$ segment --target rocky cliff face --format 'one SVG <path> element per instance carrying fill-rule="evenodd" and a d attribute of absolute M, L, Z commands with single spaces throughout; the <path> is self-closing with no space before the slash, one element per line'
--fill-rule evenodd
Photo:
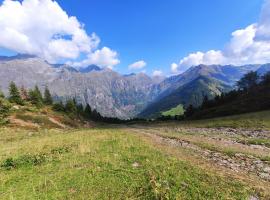
<path fill-rule="evenodd" d="M 129 76 L 123 76 L 109 69 L 96 70 L 92 70 L 88 72 L 80 72 L 68 66 L 53 66 L 41 59 L 34 57 L 27 57 L 25 58 L 15 57 L 12 59 L 0 59 L 0 85 L 3 91 L 7 93 L 10 81 L 14 81 L 19 86 L 23 86 L 27 88 L 32 88 L 37 84 L 42 90 L 47 84 L 55 98 L 65 100 L 65 99 L 74 97 L 80 102 L 84 104 L 89 103 L 94 108 L 98 110 L 102 115 L 111 117 L 128 118 L 135 116 L 146 104 L 150 100 L 153 98 L 150 88 L 152 87 L 153 83 L 151 78 L 144 74 L 136 74 Z"/>

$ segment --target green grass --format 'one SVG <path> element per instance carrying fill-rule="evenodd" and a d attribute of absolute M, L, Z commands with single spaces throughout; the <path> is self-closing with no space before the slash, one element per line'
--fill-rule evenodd
<path fill-rule="evenodd" d="M 270 111 L 261 111 L 263 112 L 258 112 L 239 115 L 235 115 L 226 117 L 214 118 L 213 119 L 197 120 L 179 122 L 179 124 L 184 125 L 186 125 L 194 127 L 207 127 L 211 128 L 220 127 L 243 128 L 268 129 L 270 129 Z"/>
<path fill-rule="evenodd" d="M 44 127 L 51 128 L 59 128 L 59 126 L 51 121 L 49 120 L 48 116 L 44 115 L 40 115 L 26 114 L 18 113 L 17 115 L 16 113 L 16 118 L 21 119 L 21 120 L 30 122 L 41 125 Z"/>
<path fill-rule="evenodd" d="M 251 138 L 253 139 L 249 139 L 243 142 L 246 142 L 246 144 L 252 144 L 259 145 L 263 145 L 270 148 L 270 139 L 256 138 Z"/>
<path fill-rule="evenodd" d="M 163 116 L 177 116 L 177 115 L 179 116 L 184 114 L 184 109 L 182 104 L 178 105 L 178 106 L 167 111 L 163 112 L 162 113 Z"/>
<path fill-rule="evenodd" d="M 0 129 L 0 193 L 1 199 L 124 199 L 245 199 L 254 191 L 248 187 L 230 178 L 223 178 L 182 161 L 161 151 L 137 135 L 131 134 L 119 129 L 71 130 L 67 131 L 55 130 L 44 130 L 30 133 L 26 130 L 13 130 L 7 129 Z"/>

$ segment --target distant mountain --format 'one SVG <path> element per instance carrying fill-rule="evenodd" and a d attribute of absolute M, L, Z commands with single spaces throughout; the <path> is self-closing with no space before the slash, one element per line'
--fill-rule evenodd
<path fill-rule="evenodd" d="M 265 64 L 261 66 L 259 66 L 261 67 L 257 70 L 258 74 L 262 75 L 270 71 L 270 64 Z"/>
<path fill-rule="evenodd" d="M 238 80 L 245 74 L 251 71 L 258 71 L 258 73 L 265 73 L 270 70 L 270 64 L 266 64 L 264 65 L 251 65 L 239 66 L 227 65 L 223 66 L 219 65 L 200 65 L 192 67 L 182 74 L 170 77 L 166 79 L 162 82 L 153 86 L 152 92 L 156 98 L 138 115 L 141 117 L 150 117 L 159 115 L 161 111 L 166 111 L 171 109 L 175 107 L 180 104 L 188 105 L 191 104 L 197 107 L 201 103 L 204 95 L 208 95 L 210 99 L 214 95 L 220 94 L 220 92 L 224 92 L 228 91 L 233 88 Z M 185 91 L 184 88 L 189 88 L 191 91 Z M 204 76 L 204 82 L 202 79 Z"/>
<path fill-rule="evenodd" d="M 205 95 L 206 95 L 210 98 L 214 97 L 221 94 L 223 92 L 227 92 L 231 90 L 231 87 L 215 79 L 205 76 L 199 76 L 194 80 L 181 86 L 175 90 L 165 97 L 158 100 L 147 106 L 139 115 L 139 117 L 157 117 L 161 115 L 161 112 L 169 110 L 172 108 L 176 107 L 180 104 L 187 106 L 187 105 L 191 104 L 195 106 L 199 106 L 202 102 Z"/>
<path fill-rule="evenodd" d="M 77 101 L 84 104 L 89 103 L 91 107 L 98 110 L 102 115 L 110 117 L 129 118 L 137 115 L 149 101 L 152 100 L 151 89 L 154 83 L 150 77 L 142 73 L 127 77 L 121 75 L 109 69 L 97 70 L 92 70 L 87 73 L 79 71 L 67 65 L 51 65 L 42 59 L 35 57 L 28 57 L 23 59 L 16 57 L 12 57 L 12 58 L 0 60 L 0 85 L 2 90 L 7 94 L 10 81 L 14 81 L 19 86 L 23 86 L 27 88 L 32 88 L 37 84 L 42 90 L 47 85 L 48 85 L 55 99 L 62 100 L 75 97 Z"/>
<path fill-rule="evenodd" d="M 263 65 L 248 65 L 237 67 L 229 65 L 226 66 L 214 65 L 209 66 L 205 65 L 200 65 L 189 69 L 185 73 L 167 78 L 160 78 L 150 77 L 143 73 L 136 74 L 122 75 L 110 69 L 104 69 L 94 65 L 79 69 L 63 64 L 50 64 L 42 59 L 29 55 L 20 55 L 11 57 L 0 57 L 0 87 L 6 94 L 8 90 L 9 81 L 13 81 L 19 86 L 23 86 L 27 88 L 33 88 L 36 84 L 42 89 L 48 85 L 55 99 L 61 100 L 65 100 L 69 98 L 76 98 L 78 102 L 85 104 L 89 103 L 92 108 L 96 109 L 103 115 L 109 117 L 130 118 L 138 115 L 143 116 L 156 114 L 160 111 L 165 111 L 180 104 L 188 105 L 189 104 L 199 105 L 203 95 L 213 96 L 221 92 L 226 91 L 233 87 L 237 81 L 247 72 L 253 70 L 258 70 L 259 73 L 264 73 L 269 70 L 269 64 Z"/>
<path fill-rule="evenodd" d="M 82 68 L 81 68 L 78 70 L 82 73 L 88 73 L 94 71 L 101 71 L 102 69 L 102 68 L 96 65 L 90 65 L 90 66 Z"/>

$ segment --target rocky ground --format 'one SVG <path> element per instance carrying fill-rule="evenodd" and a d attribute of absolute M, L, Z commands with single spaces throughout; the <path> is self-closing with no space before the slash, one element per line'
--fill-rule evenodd
<path fill-rule="evenodd" d="M 250 130 L 226 128 L 175 128 L 171 129 L 167 128 L 161 129 L 144 128 L 141 132 L 149 136 L 155 140 L 155 142 L 162 143 L 173 147 L 191 150 L 196 156 L 208 161 L 218 167 L 223 167 L 236 173 L 240 172 L 255 176 L 264 181 L 270 182 L 270 148 L 262 144 L 258 145 L 243 143 L 243 138 L 247 140 L 251 138 L 262 139 L 270 139 L 270 132 L 266 130 Z"/>

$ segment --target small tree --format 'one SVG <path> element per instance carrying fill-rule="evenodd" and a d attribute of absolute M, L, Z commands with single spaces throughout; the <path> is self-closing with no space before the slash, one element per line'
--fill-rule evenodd
<path fill-rule="evenodd" d="M 190 104 L 187 108 L 184 114 L 186 116 L 184 117 L 188 117 L 187 118 L 192 116 L 193 115 L 195 111 L 193 105 Z"/>
<path fill-rule="evenodd" d="M 0 125 L 8 122 L 8 119 L 7 118 L 10 113 L 10 107 L 11 107 L 9 102 L 5 99 L 4 98 L 0 98 Z"/>
<path fill-rule="evenodd" d="M 43 104 L 43 100 L 42 95 L 38 87 L 39 86 L 35 86 L 35 89 L 34 90 L 30 90 L 29 93 L 29 100 L 30 100 L 32 104 L 36 105 L 37 107 L 41 107 Z"/>
<path fill-rule="evenodd" d="M 20 93 L 15 83 L 12 81 L 9 86 L 9 101 L 12 103 L 16 103 L 20 105 L 23 105 L 23 101 L 21 97 Z"/>
<path fill-rule="evenodd" d="M 209 103 L 209 100 L 207 95 L 205 95 L 203 99 L 203 101 L 201 107 L 203 108 L 207 108 Z"/>
<path fill-rule="evenodd" d="M 100 121 L 102 118 L 102 117 L 99 112 L 95 109 L 92 111 L 92 117 L 90 118 L 96 121 Z"/>
<path fill-rule="evenodd" d="M 77 107 L 77 113 L 82 116 L 83 114 L 84 116 L 84 108 L 82 104 L 79 104 L 75 107 Z"/>
<path fill-rule="evenodd" d="M 87 104 L 84 110 L 84 117 L 88 119 L 91 119 L 92 115 L 92 110 L 89 104 Z"/>
<path fill-rule="evenodd" d="M 240 79 L 237 83 L 238 88 L 241 90 L 248 90 L 255 87 L 259 82 L 260 77 L 259 76 L 257 72 L 252 71 L 244 75 L 244 77 Z"/>
<path fill-rule="evenodd" d="M 43 103 L 43 99 L 42 94 L 38 86 L 36 85 L 34 89 L 34 91 L 41 102 Z"/>
<path fill-rule="evenodd" d="M 76 104 L 75 106 L 74 100 L 68 100 L 66 103 L 65 108 L 65 110 L 67 113 L 74 114 L 77 112 Z"/>
<path fill-rule="evenodd" d="M 53 104 L 53 100 L 50 92 L 47 86 L 46 87 L 44 93 L 44 103 L 47 105 L 52 105 Z"/>
<path fill-rule="evenodd" d="M 262 76 L 262 84 L 265 86 L 270 86 L 270 72 L 266 73 L 266 74 Z"/>
<path fill-rule="evenodd" d="M 62 101 L 58 102 L 57 102 L 53 104 L 53 110 L 59 112 L 64 112 L 65 110 L 65 108 Z"/>
<path fill-rule="evenodd" d="M 0 90 L 0 98 L 5 98 L 5 97 L 4 93 Z"/>

